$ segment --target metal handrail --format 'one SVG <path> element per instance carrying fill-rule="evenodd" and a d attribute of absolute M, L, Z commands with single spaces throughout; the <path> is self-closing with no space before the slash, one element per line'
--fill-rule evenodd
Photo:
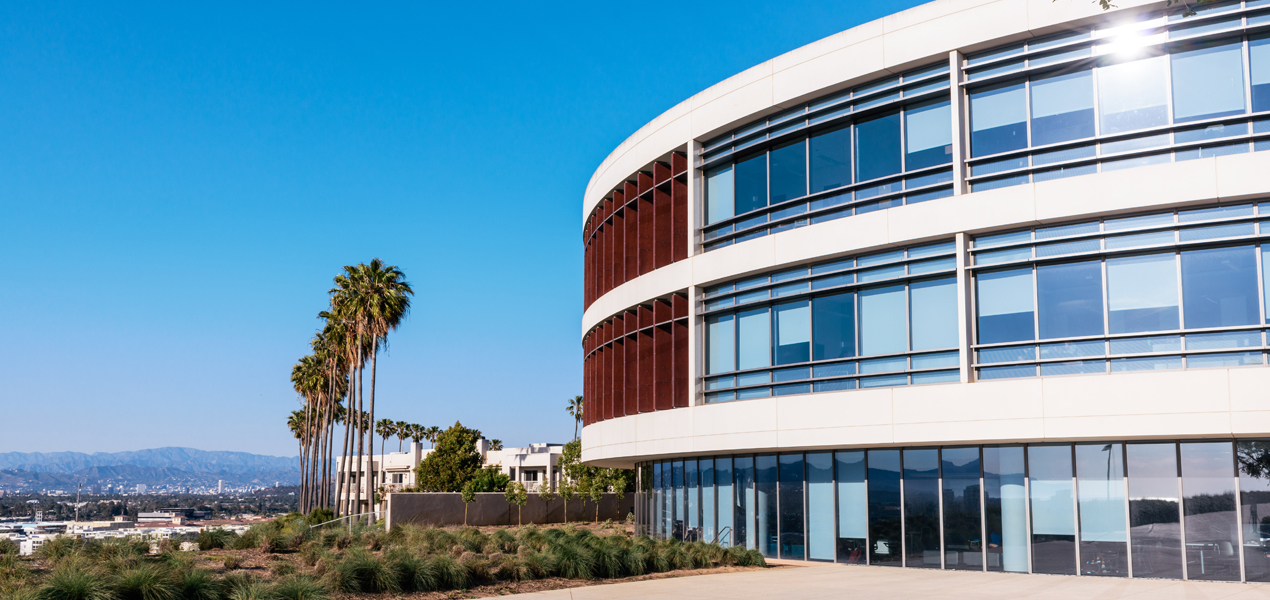
<path fill-rule="evenodd" d="M 717 544 L 724 537 L 724 533 L 727 532 L 729 543 L 730 541 L 730 536 L 732 532 L 732 526 L 726 526 L 718 531 L 715 536 L 711 543 L 712 544 Z"/>
<path fill-rule="evenodd" d="M 339 522 L 347 519 L 369 515 L 378 515 L 386 513 L 386 509 L 385 510 L 377 511 L 348 515 L 329 521 L 310 526 L 310 530 L 327 524 Z"/>

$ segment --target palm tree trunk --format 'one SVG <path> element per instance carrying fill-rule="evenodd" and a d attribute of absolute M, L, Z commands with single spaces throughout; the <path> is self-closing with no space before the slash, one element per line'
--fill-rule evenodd
<path fill-rule="evenodd" d="M 339 468 L 339 476 L 337 498 L 337 517 L 343 517 L 348 515 L 348 496 L 351 491 L 349 485 L 350 441 L 353 422 L 354 391 L 353 386 L 355 382 L 355 367 L 350 363 L 348 386 L 348 390 L 346 394 L 346 413 L 344 421 L 344 439 Z"/>
<path fill-rule="evenodd" d="M 364 367 L 359 365 L 358 373 L 357 392 L 358 399 L 357 455 L 356 469 L 358 476 L 356 491 L 354 495 L 354 510 L 351 514 L 359 514 L 361 510 L 361 501 L 367 478 L 366 473 L 370 468 L 363 469 L 363 459 L 365 451 L 366 424 L 363 417 L 363 397 Z M 358 345 L 360 350 L 360 333 Z"/>
<path fill-rule="evenodd" d="M 369 418 L 372 424 L 374 423 L 375 393 L 375 382 L 377 362 L 378 340 L 374 340 L 372 347 L 371 374 L 369 405 Z M 374 497 L 373 494 L 373 481 L 368 479 L 366 486 L 368 500 L 368 504 L 371 508 L 367 517 L 367 523 L 372 524 L 376 521 L 373 512 Z"/>

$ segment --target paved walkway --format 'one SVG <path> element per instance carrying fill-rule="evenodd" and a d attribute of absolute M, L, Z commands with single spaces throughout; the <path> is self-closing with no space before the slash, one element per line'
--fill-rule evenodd
<path fill-rule="evenodd" d="M 649 598 L 663 600 L 719 598 L 750 600 L 768 599 L 793 600 L 832 598 L 910 600 L 973 598 L 977 600 L 1010 599 L 1018 598 L 1068 600 L 1130 598 L 1146 600 L 1218 600 L 1270 600 L 1270 584 L 1252 584 L 1172 581 L 1166 580 L 1008 574 L 829 565 L 822 565 L 674 578 L 576 588 L 510 596 L 517 598 L 551 600 L 608 600 L 632 598 Z"/>

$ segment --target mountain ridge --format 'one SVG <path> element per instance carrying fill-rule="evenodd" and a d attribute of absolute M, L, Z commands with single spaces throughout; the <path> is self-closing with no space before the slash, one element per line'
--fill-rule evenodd
<path fill-rule="evenodd" d="M 28 489 L 97 484 L 111 484 L 122 486 L 145 484 L 149 486 L 214 487 L 219 482 L 235 486 L 268 486 L 278 482 L 291 484 L 299 480 L 299 457 L 281 457 L 229 451 L 208 451 L 179 447 L 160 448 L 110 453 L 100 452 L 90 454 L 78 452 L 28 453 L 16 452 L 0 453 L 0 487 Z"/>

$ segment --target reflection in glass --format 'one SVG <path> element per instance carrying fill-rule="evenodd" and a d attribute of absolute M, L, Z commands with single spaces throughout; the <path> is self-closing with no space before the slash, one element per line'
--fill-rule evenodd
<path fill-rule="evenodd" d="M 1128 577 L 1128 557 L 1123 453 L 1121 444 L 1100 444 L 1079 444 L 1075 445 L 1080 536 L 1081 575 Z"/>
<path fill-rule="evenodd" d="M 1027 94 L 1022 82 L 993 85 L 970 93 L 970 148 L 974 156 L 985 156 L 1027 147 Z"/>
<path fill-rule="evenodd" d="M 906 566 L 922 568 L 941 568 L 939 505 L 939 464 L 938 449 L 907 449 L 903 451 L 904 469 L 904 510 Z"/>
<path fill-rule="evenodd" d="M 1157 56 L 1103 66 L 1098 69 L 1098 92 L 1101 117 L 1101 134 L 1106 135 L 1168 124 L 1167 104 L 1168 100 L 1166 77 L 1166 56 Z"/>
<path fill-rule="evenodd" d="M 805 141 L 799 141 L 775 148 L 770 153 L 771 184 L 770 189 L 770 203 L 775 204 L 807 195 L 807 162 Z"/>
<path fill-rule="evenodd" d="M 865 451 L 845 451 L 835 453 L 837 485 L 837 508 L 838 528 L 836 545 L 838 561 L 850 564 L 865 564 L 866 538 L 870 524 L 867 517 L 867 507 L 871 499 L 867 492 L 866 483 Z"/>
<path fill-rule="evenodd" d="M 1176 264 L 1173 253 L 1108 259 L 1107 264 L 1110 333 L 1129 333 L 1178 329 L 1179 324 Z"/>
<path fill-rule="evenodd" d="M 1254 246 L 1187 251 L 1181 254 L 1182 285 L 1185 326 L 1189 329 L 1256 324 L 1260 322 L 1256 258 Z"/>
<path fill-rule="evenodd" d="M 735 371 L 736 360 L 735 355 L 735 335 L 734 314 L 707 316 L 707 374 Z"/>
<path fill-rule="evenodd" d="M 779 456 L 779 490 L 780 558 L 802 560 L 806 558 L 806 543 L 804 534 L 803 471 L 803 457 L 800 453 Z"/>
<path fill-rule="evenodd" d="M 760 154 L 739 162 L 735 165 L 734 176 L 735 200 L 735 214 L 740 215 L 768 205 L 767 168 L 767 153 Z"/>
<path fill-rule="evenodd" d="M 1263 35 L 1250 37 L 1249 42 L 1252 106 L 1254 112 L 1270 110 L 1270 36 Z"/>
<path fill-rule="evenodd" d="M 653 530 L 653 537 L 662 538 L 666 535 L 666 531 L 662 517 L 662 500 L 664 492 L 662 479 L 663 473 L 663 467 L 662 463 L 654 463 L 652 471 L 653 475 L 652 508 L 650 516 L 650 520 Z"/>
<path fill-rule="evenodd" d="M 851 158 L 850 127 L 845 127 L 810 137 L 810 176 L 811 192 L 814 193 L 844 186 L 852 183 L 851 170 Z"/>
<path fill-rule="evenodd" d="M 708 542 L 715 540 L 718 533 L 716 527 L 715 480 L 714 459 L 702 459 L 699 463 L 699 474 L 701 485 L 701 540 Z"/>
<path fill-rule="evenodd" d="M 738 316 L 738 369 L 746 369 L 771 366 L 771 332 L 769 312 L 768 307 L 740 312 Z"/>
<path fill-rule="evenodd" d="M 729 457 L 715 458 L 715 486 L 717 497 L 717 520 L 719 544 L 724 547 L 736 545 L 745 538 L 737 536 L 737 530 L 734 521 L 734 509 L 736 502 L 733 496 L 733 482 L 732 459 Z"/>
<path fill-rule="evenodd" d="M 685 525 L 684 502 L 685 498 L 684 481 L 684 461 L 674 461 L 671 468 L 672 478 L 671 482 L 673 493 L 668 497 L 671 507 L 667 511 L 670 521 L 671 538 L 678 540 L 683 540 L 685 535 Z"/>
<path fill-rule="evenodd" d="M 868 504 L 869 564 L 889 566 L 902 566 L 900 491 L 901 467 L 899 450 L 870 450 L 868 454 Z"/>
<path fill-rule="evenodd" d="M 983 550 L 980 513 L 980 459 L 978 447 L 942 449 L 941 455 L 943 498 L 943 534 L 945 567 L 950 569 L 983 570 Z"/>
<path fill-rule="evenodd" d="M 1182 558 L 1176 451 L 1176 445 L 1172 443 L 1145 443 L 1126 445 L 1129 493 L 1131 553 L 1134 577 L 1182 579 Z"/>
<path fill-rule="evenodd" d="M 821 360 L 850 357 L 855 355 L 855 323 L 854 292 L 843 293 L 817 297 L 812 300 L 813 324 L 813 360 Z"/>
<path fill-rule="evenodd" d="M 806 300 L 793 301 L 774 306 L 776 319 L 775 328 L 776 340 L 775 351 L 776 365 L 810 361 L 810 303 Z"/>
<path fill-rule="evenodd" d="M 1052 574 L 1076 574 L 1075 545 L 1075 520 L 1073 512 L 1072 449 L 1070 445 L 1052 446 L 1028 446 L 1028 469 L 1030 488 L 1032 531 L 1033 572 Z"/>
<path fill-rule="evenodd" d="M 900 285 L 859 291 L 860 354 L 864 356 L 907 351 L 907 323 L 905 305 L 905 286 Z"/>
<path fill-rule="evenodd" d="M 1026 573 L 1028 568 L 1024 451 L 1022 446 L 1008 447 L 983 447 L 984 509 L 987 570 Z"/>
<path fill-rule="evenodd" d="M 735 491 L 733 537 L 738 545 L 742 543 L 748 548 L 753 549 L 757 548 L 754 524 L 756 520 L 756 513 L 754 497 L 755 488 L 754 473 L 754 459 L 750 457 L 736 457 L 733 462 L 735 481 Z"/>
<path fill-rule="evenodd" d="M 733 168 L 730 164 L 708 171 L 706 175 L 706 223 L 710 224 L 734 216 L 734 191 Z"/>
<path fill-rule="evenodd" d="M 898 173 L 902 171 L 901 158 L 900 113 L 895 112 L 856 123 L 856 137 L 857 181 L 865 181 Z"/>
<path fill-rule="evenodd" d="M 1096 335 L 1103 334 L 1103 305 L 1101 260 L 1042 266 L 1037 268 L 1037 290 L 1038 316 L 1041 339 Z"/>
<path fill-rule="evenodd" d="M 1038 146 L 1095 136 L 1095 125 L 1092 70 L 1083 70 L 1041 78 L 1033 78 L 1031 82 L 1032 132 L 1032 144 Z"/>
<path fill-rule="evenodd" d="M 834 560 L 834 546 L 835 542 L 834 521 L 833 456 L 831 452 L 807 453 L 806 458 L 807 529 L 806 538 L 808 559 L 830 561 Z M 782 487 L 785 483 L 785 477 L 782 473 Z M 785 501 L 782 497 L 782 507 Z"/>
<path fill-rule="evenodd" d="M 1236 581 L 1240 580 L 1237 530 L 1238 524 L 1235 508 L 1232 444 L 1228 442 L 1182 443 L 1180 447 L 1186 550 L 1187 578 L 1191 580 L 1209 580 Z"/>
<path fill-rule="evenodd" d="M 946 99 L 908 106 L 905 110 L 906 161 L 905 170 L 913 170 L 952 162 L 952 139 L 950 102 Z"/>
<path fill-rule="evenodd" d="M 978 330 L 979 343 L 986 344 L 1034 339 L 1032 268 L 1026 268 L 977 274 Z"/>
<path fill-rule="evenodd" d="M 1245 102 L 1242 41 L 1237 40 L 1232 43 L 1205 43 L 1192 50 L 1172 52 L 1171 57 L 1174 122 L 1182 122 L 1245 113 Z"/>
<path fill-rule="evenodd" d="M 768 455 L 755 457 L 755 480 L 757 521 L 756 536 L 760 552 L 769 557 L 776 557 L 778 550 L 777 530 L 778 522 L 778 504 L 777 493 L 778 469 L 776 456 Z"/>
<path fill-rule="evenodd" d="M 909 284 L 912 350 L 924 350 L 956 347 L 958 340 L 958 327 L 955 278 L 929 280 Z"/>
<path fill-rule="evenodd" d="M 686 502 L 686 524 L 685 541 L 699 541 L 701 536 L 700 510 L 698 481 L 697 460 L 685 460 L 684 467 Z"/>
<path fill-rule="evenodd" d="M 1243 533 L 1244 570 L 1247 581 L 1265 582 L 1270 581 L 1270 441 L 1239 441 L 1237 445 L 1238 466 L 1240 482 L 1241 522 Z"/>

